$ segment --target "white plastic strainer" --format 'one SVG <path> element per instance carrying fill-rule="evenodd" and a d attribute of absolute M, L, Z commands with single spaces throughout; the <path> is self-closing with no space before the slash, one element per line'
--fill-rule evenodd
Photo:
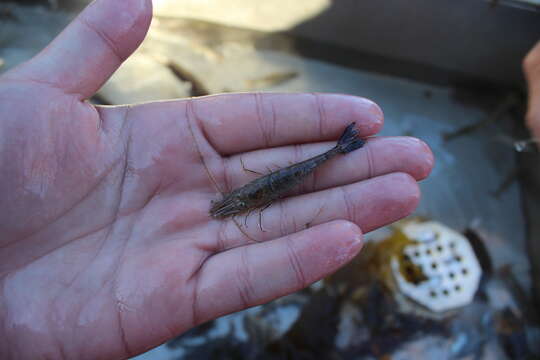
<path fill-rule="evenodd" d="M 403 233 L 415 243 L 406 245 L 401 253 L 393 256 L 391 262 L 392 273 L 399 289 L 402 294 L 434 312 L 444 312 L 467 304 L 471 302 L 477 289 L 481 275 L 481 268 L 474 252 L 468 240 L 461 234 L 436 222 L 430 221 L 426 222 L 412 222 L 405 225 L 402 229 Z M 411 280 L 407 273 L 420 273 L 421 276 L 416 275 L 416 281 Z"/>

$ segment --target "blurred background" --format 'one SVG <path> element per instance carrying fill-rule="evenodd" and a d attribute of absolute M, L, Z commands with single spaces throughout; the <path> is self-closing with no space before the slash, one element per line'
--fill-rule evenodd
<path fill-rule="evenodd" d="M 421 183 L 423 200 L 413 217 L 368 235 L 366 247 L 352 263 L 334 275 L 285 298 L 204 324 L 137 358 L 150 360 L 177 359 L 527 359 L 540 357 L 540 240 L 540 156 L 523 125 L 526 106 L 525 84 L 521 68 L 522 59 L 540 37 L 540 0 L 414 0 L 410 1 L 342 0 L 154 0 L 155 15 L 149 34 L 142 46 L 91 100 L 96 103 L 110 105 L 242 91 L 295 91 L 348 93 L 373 99 L 384 109 L 386 121 L 382 135 L 418 136 L 432 147 L 437 163 L 430 178 Z M 0 73 L 24 61 L 45 47 L 89 1 L 83 0 L 0 1 Z"/>

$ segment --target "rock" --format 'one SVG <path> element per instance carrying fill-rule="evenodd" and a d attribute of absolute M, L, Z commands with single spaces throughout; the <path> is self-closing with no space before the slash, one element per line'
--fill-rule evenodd
<path fill-rule="evenodd" d="M 184 0 L 180 5 L 175 1 L 169 1 L 155 2 L 155 14 L 173 17 L 198 19 L 232 26 L 241 27 L 265 31 L 282 31 L 290 28 L 320 13 L 330 6 L 330 0 L 293 1 L 287 0 L 261 1 L 243 0 Z"/>
<path fill-rule="evenodd" d="M 99 97 L 109 104 L 127 104 L 158 100 L 173 99 L 191 96 L 191 84 L 177 78 L 174 74 L 167 66 L 148 55 L 137 53 L 130 57 L 98 92 Z"/>
<path fill-rule="evenodd" d="M 426 336 L 416 341 L 405 344 L 401 349 L 392 354 L 391 359 L 395 360 L 416 359 L 422 358 L 429 359 L 451 359 L 450 350 L 450 342 L 445 338 L 437 336 Z"/>
<path fill-rule="evenodd" d="M 298 69 L 287 60 L 293 48 L 292 39 L 281 35 L 271 35 L 249 30 L 238 29 L 191 20 L 159 19 L 151 26 L 147 39 L 140 48 L 142 52 L 163 58 L 178 77 L 193 83 L 193 95 L 204 95 L 225 92 L 235 92 L 259 90 L 270 90 L 276 86 L 288 83 L 299 75 Z"/>

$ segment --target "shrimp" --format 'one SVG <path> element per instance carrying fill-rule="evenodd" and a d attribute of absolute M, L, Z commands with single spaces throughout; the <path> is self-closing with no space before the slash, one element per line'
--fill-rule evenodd
<path fill-rule="evenodd" d="M 324 153 L 309 159 L 272 172 L 269 174 L 258 178 L 245 185 L 234 190 L 224 196 L 222 200 L 213 202 L 209 214 L 216 219 L 223 219 L 229 217 L 233 217 L 257 209 L 262 209 L 261 212 L 275 201 L 281 198 L 294 187 L 299 184 L 320 165 L 339 154 L 346 154 L 364 146 L 365 140 L 359 138 L 354 122 L 348 125 L 339 139 L 336 146 Z"/>

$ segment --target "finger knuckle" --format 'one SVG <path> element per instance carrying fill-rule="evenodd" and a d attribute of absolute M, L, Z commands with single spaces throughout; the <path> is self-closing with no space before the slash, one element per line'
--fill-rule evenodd
<path fill-rule="evenodd" d="M 254 304 L 255 299 L 254 294 L 253 284 L 251 278 L 250 267 L 247 258 L 247 247 L 242 248 L 242 260 L 237 269 L 236 274 L 236 288 L 243 307 L 246 308 Z"/>
<path fill-rule="evenodd" d="M 291 237 L 288 237 L 286 242 L 288 261 L 293 272 L 295 280 L 295 285 L 294 283 L 295 288 L 299 289 L 303 288 L 307 286 L 307 282 L 303 268 L 302 262 L 301 262 L 296 249 L 295 249 L 293 241 Z"/>

